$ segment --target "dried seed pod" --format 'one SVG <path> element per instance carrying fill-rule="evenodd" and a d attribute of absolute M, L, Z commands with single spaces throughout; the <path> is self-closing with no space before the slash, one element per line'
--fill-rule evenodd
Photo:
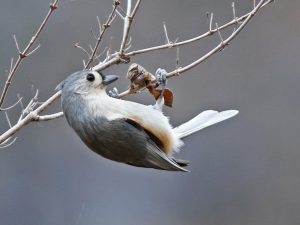
<path fill-rule="evenodd" d="M 162 90 L 158 89 L 157 89 L 159 85 L 156 81 L 156 77 L 140 65 L 135 63 L 132 63 L 128 69 L 127 75 L 127 79 L 129 79 L 131 83 L 130 85 L 130 89 L 132 92 L 136 92 L 142 89 L 143 88 L 147 88 L 148 90 L 154 97 L 157 100 L 161 94 Z M 165 87 L 163 95 L 164 99 L 164 104 L 167 106 L 172 107 L 173 99 L 173 93 L 170 89 L 166 88 Z"/>
<path fill-rule="evenodd" d="M 127 73 L 127 77 L 131 82 L 130 90 L 136 91 L 142 88 L 147 87 L 150 83 L 155 82 L 156 78 L 154 75 L 153 75 L 140 65 L 135 63 L 134 63 L 130 65 L 130 66 Z"/>

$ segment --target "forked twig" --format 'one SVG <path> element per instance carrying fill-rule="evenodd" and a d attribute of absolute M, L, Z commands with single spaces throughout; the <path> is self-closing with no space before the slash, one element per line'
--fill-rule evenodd
<path fill-rule="evenodd" d="M 39 46 L 33 50 L 31 52 L 30 50 L 44 28 L 55 9 L 57 9 L 59 0 L 55 0 L 51 3 L 47 14 L 36 32 L 22 52 L 20 49 L 16 38 L 14 34 L 14 38 L 17 50 L 19 55 L 17 60 L 11 70 L 10 70 L 3 89 L 0 99 L 0 108 L 3 104 L 6 96 L 10 85 L 13 78 L 19 66 L 23 59 L 31 54 L 36 51 Z M 0 110 L 1 112 L 1 107 Z"/>
<path fill-rule="evenodd" d="M 165 49 L 167 49 L 184 45 L 195 42 L 208 37 L 218 32 L 218 29 L 214 29 L 212 28 L 212 24 L 213 14 L 211 14 L 210 21 L 211 19 L 210 25 L 210 30 L 196 37 L 182 41 L 174 43 L 165 44 L 151 47 L 132 51 L 127 53 L 126 56 L 129 57 L 149 52 Z M 220 31 L 229 27 L 240 23 L 244 21 L 249 15 L 252 11 L 236 19 L 234 19 L 230 21 L 219 27 Z M 265 0 L 259 9 L 264 7 L 270 3 L 274 1 L 275 0 Z"/>
<path fill-rule="evenodd" d="M 101 24 L 99 19 L 97 16 L 98 20 L 97 19 L 99 25 L 100 33 L 95 44 L 94 48 L 92 48 L 92 53 L 91 53 L 87 62 L 85 65 L 85 69 L 88 68 L 93 61 L 99 46 L 103 36 L 106 31 L 110 26 L 112 21 L 113 21 L 115 14 L 116 10 L 120 3 L 118 0 L 115 0 L 114 2 L 112 11 L 109 16 L 106 22 L 106 23 L 103 24 L 101 28 Z"/>
<path fill-rule="evenodd" d="M 4 143 L 9 138 L 23 127 L 29 123 L 33 121 L 39 121 L 38 116 L 42 111 L 43 111 L 50 105 L 58 98 L 60 97 L 61 93 L 59 92 L 57 92 L 37 108 L 36 109 L 29 112 L 28 113 L 25 117 L 21 119 L 13 126 L 8 130 L 1 135 L 0 138 L 0 144 Z M 52 114 L 52 119 L 62 116 L 62 113 Z"/>
<path fill-rule="evenodd" d="M 267 4 L 268 4 L 273 1 L 271 0 L 261 0 L 252 11 L 248 13 L 246 18 L 245 19 L 244 18 L 242 23 L 229 37 L 224 40 L 223 39 L 220 33 L 220 26 L 219 28 L 217 23 L 216 25 L 216 29 L 215 29 L 219 36 L 221 41 L 219 45 L 218 45 L 210 51 L 203 56 L 191 63 L 183 67 L 178 68 L 173 71 L 172 71 L 167 74 L 167 78 L 170 78 L 176 76 L 193 68 L 201 63 L 216 53 L 223 49 L 227 46 L 229 45 L 230 41 L 232 41 L 240 32 L 254 16 L 260 8 L 261 8 Z M 119 98 L 122 98 L 130 94 L 136 93 L 137 91 L 136 90 L 132 91 L 133 90 L 129 89 L 119 94 Z M 211 25 L 210 28 L 211 30 Z"/>
<path fill-rule="evenodd" d="M 227 38 L 224 41 L 220 35 L 221 41 L 221 43 L 206 54 L 185 67 L 179 68 L 167 74 L 167 78 L 169 78 L 178 75 L 191 69 L 198 65 L 216 53 L 228 46 L 230 42 L 231 41 L 237 36 L 248 23 L 256 14 L 260 8 L 266 4 L 268 4 L 274 0 L 261 0 L 256 6 L 248 15 L 241 25 Z"/>

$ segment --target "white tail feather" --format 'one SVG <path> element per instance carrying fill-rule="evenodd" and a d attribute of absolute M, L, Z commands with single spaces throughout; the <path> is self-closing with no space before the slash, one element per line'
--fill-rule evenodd
<path fill-rule="evenodd" d="M 183 138 L 202 129 L 207 127 L 225 120 L 230 118 L 238 114 L 238 110 L 229 110 L 220 112 L 211 110 L 207 110 L 202 112 L 192 119 L 185 123 L 173 129 L 173 130 L 178 138 Z"/>

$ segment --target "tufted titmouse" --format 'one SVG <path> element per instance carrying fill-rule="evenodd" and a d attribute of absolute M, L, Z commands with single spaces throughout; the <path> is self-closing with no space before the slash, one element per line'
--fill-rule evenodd
<path fill-rule="evenodd" d="M 239 112 L 235 110 L 231 110 L 220 112 L 208 110 L 201 113 L 189 121 L 173 129 L 167 117 L 159 110 L 155 107 L 110 97 L 106 92 L 106 86 L 119 78 L 114 75 L 103 75 L 95 71 L 89 70 L 84 70 L 73 73 L 58 85 L 57 89 L 62 90 L 62 108 L 65 116 L 69 124 L 75 131 L 81 139 L 90 149 L 106 158 L 116 161 L 139 167 L 143 167 L 174 171 L 187 171 L 184 167 L 189 163 L 184 160 L 175 159 L 172 154 L 181 147 L 183 143 L 181 139 L 204 128 L 235 116 Z"/>

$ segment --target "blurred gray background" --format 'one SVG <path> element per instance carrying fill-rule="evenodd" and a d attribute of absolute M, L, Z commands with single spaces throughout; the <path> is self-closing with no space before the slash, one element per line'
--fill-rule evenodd
<path fill-rule="evenodd" d="M 0 225 L 59 225 L 63 224 L 84 225 L 104 224 L 109 225 L 158 225 L 163 224 L 182 225 L 267 225 L 297 225 L 300 220 L 300 137 L 299 67 L 300 39 L 300 2 L 296 0 L 277 1 L 261 11 L 239 36 L 227 48 L 196 68 L 187 72 L 182 77 L 170 79 L 169 86 L 175 92 L 174 107 L 165 111 L 175 127 L 205 109 L 223 110 L 228 109 L 237 109 L 241 111 L 237 117 L 204 130 L 186 139 L 184 148 L 177 156 L 191 161 L 191 173 L 169 172 L 138 168 L 116 163 L 99 157 L 84 146 L 62 117 L 54 121 L 31 124 L 17 134 L 18 139 L 14 145 L 0 151 Z M 85 46 L 92 42 L 90 27 L 97 27 L 96 15 L 104 22 L 111 10 L 112 1 L 108 0 L 63 0 L 39 40 L 41 48 L 23 63 L 15 77 L 5 104 L 7 106 L 15 102 L 17 93 L 24 97 L 24 102 L 28 102 L 33 94 L 32 87 L 40 89 L 40 102 L 52 94 L 56 85 L 69 74 L 82 68 L 83 53 L 72 45 L 77 42 Z M 165 43 L 162 22 L 166 22 L 171 40 L 183 40 L 208 31 L 206 12 L 214 12 L 216 21 L 220 24 L 232 18 L 231 1 L 203 0 L 170 1 L 153 0 L 142 2 L 132 29 L 132 50 Z M 12 35 L 16 34 L 21 46 L 25 45 L 48 9 L 49 0 L 34 1 L 2 0 L 0 10 L 0 53 L 1 87 L 5 79 L 5 72 L 9 67 L 11 56 L 17 57 Z M 175 68 L 176 48 L 132 58 L 132 62 L 137 62 L 153 73 L 159 66 L 169 71 Z M 214 37 L 180 48 L 180 65 L 185 65 L 206 52 L 218 43 L 218 38 Z M 122 34 L 121 21 L 118 17 L 105 37 L 102 48 L 110 43 L 116 50 Z M 121 75 L 122 79 L 116 84 L 120 91 L 128 87 L 125 75 L 129 64 L 112 67 L 104 72 Z M 238 0 L 236 4 L 237 15 L 241 15 L 253 8 L 253 0 Z M 145 93 L 127 98 L 146 104 L 153 104 L 153 99 Z M 8 112 L 12 121 L 16 121 L 21 109 L 17 107 Z M 0 120 L 1 132 L 8 128 L 2 113 Z M 46 113 L 60 111 L 58 100 Z M 222 33 L 225 38 L 232 28 Z"/>

